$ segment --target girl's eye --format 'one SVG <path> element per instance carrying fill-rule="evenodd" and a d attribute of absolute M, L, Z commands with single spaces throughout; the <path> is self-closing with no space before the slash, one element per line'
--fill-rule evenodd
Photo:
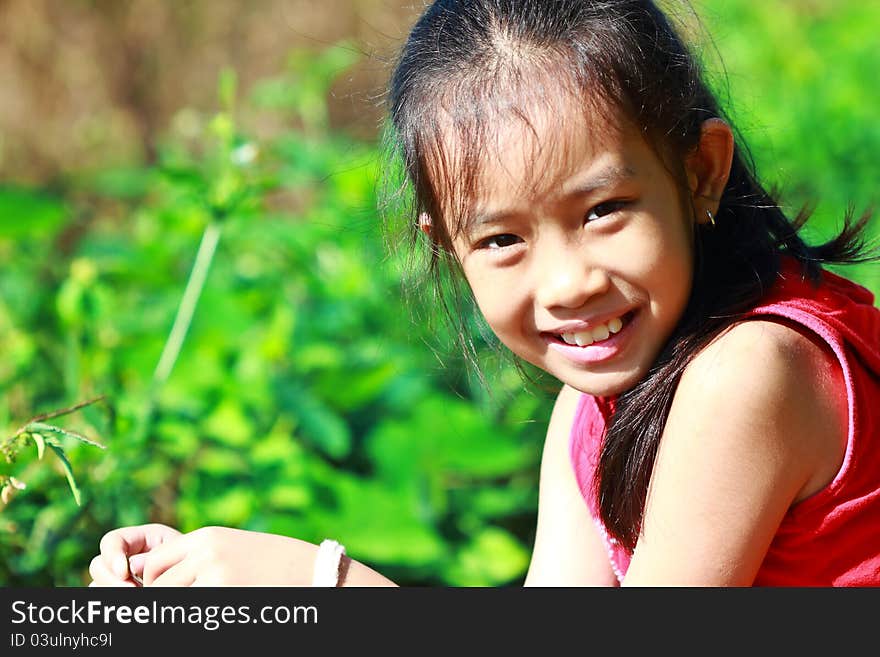
<path fill-rule="evenodd" d="M 481 240 L 478 244 L 478 248 L 489 249 L 499 249 L 511 246 L 522 241 L 518 236 L 511 234 L 499 234 Z"/>
<path fill-rule="evenodd" d="M 587 221 L 593 221 L 615 212 L 621 209 L 627 205 L 627 201 L 610 201 L 595 206 L 589 210 L 586 216 Z"/>

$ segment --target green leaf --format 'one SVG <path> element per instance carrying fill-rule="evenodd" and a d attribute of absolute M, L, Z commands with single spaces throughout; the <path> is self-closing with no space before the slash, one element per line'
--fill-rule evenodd
<path fill-rule="evenodd" d="M 51 443 L 48 443 L 49 448 L 54 451 L 61 462 L 64 469 L 67 480 L 75 501 L 79 507 L 81 504 L 81 495 L 73 475 L 72 467 L 65 454 L 62 448 Z"/>
<path fill-rule="evenodd" d="M 524 574 L 527 567 L 529 558 L 527 550 L 508 532 L 496 527 L 487 527 L 480 532 L 463 548 L 458 553 L 446 573 L 446 577 L 452 586 L 492 586 L 503 585 Z"/>
<path fill-rule="evenodd" d="M 58 229 L 67 217 L 68 211 L 64 202 L 50 196 L 44 192 L 12 187 L 0 188 L 0 237 L 17 239 L 28 236 L 35 237 L 43 237 L 51 234 Z"/>
<path fill-rule="evenodd" d="M 182 164 L 163 163 L 158 169 L 160 176 L 168 182 L 188 189 L 199 190 L 203 188 L 207 183 L 204 175 L 195 167 Z"/>
<path fill-rule="evenodd" d="M 104 450 L 105 446 L 77 432 L 70 430 L 39 422 L 31 422 L 26 427 L 27 430 L 33 432 L 48 432 L 77 440 L 77 441 L 97 447 Z"/>
<path fill-rule="evenodd" d="M 426 513 L 418 490 L 414 487 L 387 486 L 382 482 L 363 479 L 335 469 L 315 467 L 309 473 L 332 489 L 333 499 L 328 505 L 317 496 L 309 512 L 309 518 L 317 531 L 325 535 L 333 533 L 344 536 L 347 548 L 371 561 L 418 567 L 437 563 L 443 558 L 445 550 L 442 538 Z"/>
<path fill-rule="evenodd" d="M 240 449 L 231 449 L 225 446 L 205 447 L 199 451 L 199 456 L 193 467 L 196 472 L 223 479 L 240 479 L 248 476 L 250 470 L 247 461 L 243 459 Z"/>
<path fill-rule="evenodd" d="M 37 433 L 31 433 L 30 435 L 32 439 L 33 439 L 37 449 L 38 459 L 41 460 L 44 454 L 46 443 L 44 438 L 41 434 Z"/>
<path fill-rule="evenodd" d="M 241 448 L 248 447 L 254 434 L 254 426 L 253 421 L 248 415 L 245 409 L 236 401 L 229 399 L 221 401 L 218 405 L 203 422 L 202 426 L 208 435 L 229 446 Z"/>
<path fill-rule="evenodd" d="M 255 507 L 255 492 L 247 487 L 243 486 L 228 489 L 202 502 L 199 510 L 200 524 L 221 524 L 235 526 L 243 526 Z"/>
<path fill-rule="evenodd" d="M 352 440 L 350 428 L 343 418 L 337 414 L 322 400 L 309 391 L 294 384 L 283 385 L 284 401 L 288 413 L 298 422 L 297 434 L 316 446 L 332 458 L 342 459 L 350 453 Z"/>
<path fill-rule="evenodd" d="M 281 483 L 269 489 L 265 497 L 270 507 L 274 509 L 289 510 L 298 510 L 307 507 L 313 500 L 313 496 L 310 488 L 304 484 L 300 483 Z"/>
<path fill-rule="evenodd" d="M 412 415 L 404 420 L 392 419 L 380 423 L 367 437 L 367 449 L 382 476 L 395 481 L 410 479 L 419 473 L 434 472 L 469 480 L 507 476 L 536 462 L 540 455 L 528 445 L 517 442 L 500 430 L 475 407 L 459 400 L 439 397 L 421 399 L 412 410 Z"/>
<path fill-rule="evenodd" d="M 462 513 L 473 514 L 479 517 L 489 518 L 534 511 L 537 505 L 536 490 L 531 486 L 507 482 L 502 486 L 487 486 L 474 489 L 465 488 L 451 492 L 462 499 L 458 506 L 462 508 Z"/>

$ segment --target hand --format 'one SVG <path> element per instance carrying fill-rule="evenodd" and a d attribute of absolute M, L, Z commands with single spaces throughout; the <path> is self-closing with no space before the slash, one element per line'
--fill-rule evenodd
<path fill-rule="evenodd" d="M 88 586 L 139 586 L 133 577 L 132 573 L 139 576 L 142 572 L 144 560 L 151 551 L 166 542 L 182 535 L 177 530 L 162 524 L 147 524 L 116 529 L 105 534 L 100 543 L 100 554 L 93 558 L 88 569 L 93 581 Z"/>
<path fill-rule="evenodd" d="M 310 586 L 317 550 L 315 544 L 279 535 L 219 527 L 205 527 L 189 533 L 177 535 L 151 548 L 142 561 L 133 565 L 141 570 L 144 586 Z"/>

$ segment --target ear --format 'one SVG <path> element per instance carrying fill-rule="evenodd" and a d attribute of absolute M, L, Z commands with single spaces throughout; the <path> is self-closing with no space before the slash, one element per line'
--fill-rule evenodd
<path fill-rule="evenodd" d="M 685 166 L 697 223 L 705 223 L 710 220 L 706 212 L 717 213 L 720 199 L 729 177 L 734 150 L 734 136 L 728 124 L 719 118 L 711 118 L 702 123 L 699 143 L 692 153 L 686 157 Z"/>
<path fill-rule="evenodd" d="M 418 219 L 419 223 L 419 227 L 422 232 L 429 237 L 431 237 L 432 223 L 431 217 L 427 213 L 421 212 Z"/>

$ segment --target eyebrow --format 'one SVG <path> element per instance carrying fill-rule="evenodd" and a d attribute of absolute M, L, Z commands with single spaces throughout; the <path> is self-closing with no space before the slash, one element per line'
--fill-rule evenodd
<path fill-rule="evenodd" d="M 631 166 L 622 166 L 612 165 L 603 168 L 588 178 L 573 185 L 565 191 L 557 195 L 551 202 L 558 203 L 589 195 L 600 189 L 612 186 L 633 179 L 638 174 Z M 475 214 L 469 224 L 472 229 L 477 227 L 500 222 L 516 213 L 516 211 L 504 209 L 487 213 L 479 212 Z"/>
<path fill-rule="evenodd" d="M 586 180 L 573 186 L 569 191 L 559 195 L 559 200 L 566 200 L 572 198 L 589 194 L 599 189 L 633 179 L 637 174 L 635 170 L 629 166 L 620 166 L 612 165 L 602 169 L 594 175 L 590 177 Z"/>

